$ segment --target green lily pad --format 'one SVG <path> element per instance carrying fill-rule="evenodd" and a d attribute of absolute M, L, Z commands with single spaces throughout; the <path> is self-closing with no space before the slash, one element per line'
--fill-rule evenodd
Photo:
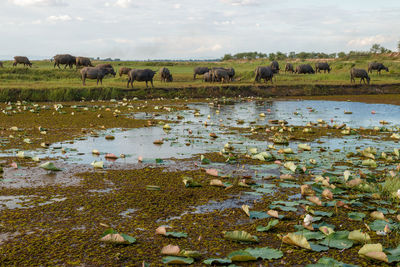
<path fill-rule="evenodd" d="M 274 210 L 279 209 L 283 211 L 290 211 L 294 212 L 297 211 L 297 208 L 284 206 L 282 205 L 270 205 L 269 208 Z"/>
<path fill-rule="evenodd" d="M 349 248 L 353 246 L 353 241 L 347 238 L 349 233 L 346 231 L 342 232 L 344 233 L 338 232 L 332 233 L 319 243 L 320 244 L 330 247 L 340 249 L 345 249 Z"/>
<path fill-rule="evenodd" d="M 348 217 L 353 220 L 358 221 L 362 221 L 365 217 L 366 215 L 364 213 L 356 212 L 350 212 L 349 214 L 348 212 Z"/>
<path fill-rule="evenodd" d="M 390 219 L 389 222 L 388 222 L 384 220 L 376 220 L 369 224 L 368 224 L 371 230 L 376 231 L 383 231 L 386 225 L 388 224 L 391 229 L 392 229 L 394 225 L 390 222 L 392 221 Z"/>
<path fill-rule="evenodd" d="M 326 257 L 322 257 L 321 260 L 320 258 L 316 264 L 308 264 L 304 267 L 328 267 L 326 266 L 333 267 L 356 267 L 359 265 L 346 264 L 342 262 L 337 261 L 334 259 Z"/>
<path fill-rule="evenodd" d="M 53 171 L 61 171 L 61 169 L 56 167 L 54 164 L 55 163 L 50 162 L 46 162 L 46 163 L 41 164 L 39 167 L 46 170 Z"/>
<path fill-rule="evenodd" d="M 266 247 L 261 247 L 263 248 L 248 248 L 243 251 L 245 251 L 249 253 L 258 259 L 269 260 L 274 259 L 278 259 L 282 257 L 283 255 L 282 251 Z"/>
<path fill-rule="evenodd" d="M 270 221 L 269 221 L 267 225 L 268 226 L 263 227 L 265 226 L 257 226 L 256 230 L 260 232 L 266 232 L 268 231 L 273 227 L 279 223 L 279 220 L 275 219 Z"/>
<path fill-rule="evenodd" d="M 310 231 L 306 229 L 301 231 L 300 231 L 294 233 L 298 235 L 302 235 L 308 240 L 320 240 L 325 238 L 326 237 L 322 232 L 318 232 Z"/>
<path fill-rule="evenodd" d="M 232 261 L 246 262 L 247 261 L 253 261 L 257 260 L 257 258 L 248 252 L 243 250 L 238 250 L 240 251 L 235 251 L 228 254 L 228 258 Z"/>
<path fill-rule="evenodd" d="M 318 211 L 314 211 L 314 215 L 319 216 L 331 217 L 333 214 L 333 212 L 328 212 Z"/>
<path fill-rule="evenodd" d="M 187 238 L 188 234 L 187 236 L 187 233 L 179 232 L 167 232 L 166 231 L 165 236 L 169 237 L 180 238 Z"/>
<path fill-rule="evenodd" d="M 255 211 L 251 211 L 249 213 L 250 215 L 250 219 L 257 219 L 270 218 L 271 216 L 266 213 L 267 212 Z"/>
<path fill-rule="evenodd" d="M 194 263 L 194 259 L 192 258 L 181 257 L 173 256 L 166 256 L 168 257 L 163 257 L 162 260 L 163 264 L 190 264 Z"/>

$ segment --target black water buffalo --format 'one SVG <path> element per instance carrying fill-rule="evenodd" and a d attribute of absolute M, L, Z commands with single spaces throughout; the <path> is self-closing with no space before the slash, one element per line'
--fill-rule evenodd
<path fill-rule="evenodd" d="M 211 70 L 207 67 L 196 67 L 194 70 L 193 80 L 194 79 L 196 79 L 196 75 L 202 75 L 210 71 Z"/>
<path fill-rule="evenodd" d="M 157 72 L 150 69 L 132 69 L 128 74 L 128 81 L 127 86 L 129 89 L 129 84 L 131 84 L 132 89 L 133 87 L 133 83 L 134 81 L 143 82 L 143 81 L 146 82 L 146 88 L 148 88 L 148 81 L 150 81 L 153 88 L 153 78 L 156 73 Z"/>
<path fill-rule="evenodd" d="M 119 76 L 122 77 L 122 75 L 128 75 L 128 74 L 131 69 L 132 68 L 125 67 L 121 67 L 119 70 Z"/>
<path fill-rule="evenodd" d="M 113 74 L 113 73 L 112 69 L 105 68 L 89 67 L 85 67 L 80 70 L 82 82 L 84 86 L 85 84 L 86 79 L 97 79 L 97 86 L 100 80 L 101 85 L 104 77 L 108 74 Z M 114 74 L 115 76 L 115 71 Z"/>
<path fill-rule="evenodd" d="M 353 68 L 350 70 L 351 82 L 355 82 L 355 78 L 360 78 L 360 85 L 362 80 L 363 82 L 364 80 L 364 84 L 366 83 L 365 80 L 367 80 L 368 85 L 370 82 L 370 78 L 366 70 L 362 69 Z"/>
<path fill-rule="evenodd" d="M 53 57 L 54 59 L 54 69 L 57 65 L 58 68 L 60 68 L 60 64 L 63 65 L 65 65 L 64 70 L 68 65 L 71 69 L 73 66 L 74 65 L 76 65 L 76 57 L 73 56 L 68 54 L 60 54 L 62 55 L 57 55 Z"/>
<path fill-rule="evenodd" d="M 260 66 L 255 69 L 255 81 L 253 82 L 261 82 L 261 78 L 262 80 L 263 78 L 265 83 L 270 80 L 272 84 L 273 83 L 273 79 L 274 73 L 270 66 Z"/>
<path fill-rule="evenodd" d="M 368 72 L 371 73 L 372 73 L 373 70 L 376 70 L 379 75 L 381 74 L 381 70 L 386 70 L 387 73 L 389 71 L 388 67 L 385 66 L 381 63 L 376 62 L 372 62 L 368 64 Z"/>
<path fill-rule="evenodd" d="M 27 66 L 32 67 L 32 64 L 26 56 L 15 56 L 14 59 L 13 66 L 17 66 L 17 64 L 24 64 L 24 66 L 29 65 Z"/>
<path fill-rule="evenodd" d="M 164 82 L 172 82 L 173 80 L 172 74 L 170 72 L 168 68 L 163 67 L 163 68 L 160 69 L 161 81 Z"/>
<path fill-rule="evenodd" d="M 330 66 L 327 62 L 318 62 L 316 63 L 315 64 L 315 72 L 319 72 L 320 74 L 321 70 L 323 70 L 325 74 L 327 70 L 329 74 L 331 69 Z"/>
<path fill-rule="evenodd" d="M 115 78 L 116 73 L 112 65 L 107 63 L 108 64 L 98 64 L 94 67 L 104 69 L 108 69 L 108 74 L 110 74 L 114 76 Z"/>
<path fill-rule="evenodd" d="M 77 68 L 81 66 L 85 66 L 86 67 L 90 66 L 93 67 L 93 66 L 90 59 L 86 57 L 76 57 L 76 66 Z"/>
<path fill-rule="evenodd" d="M 285 68 L 285 73 L 288 72 L 294 73 L 292 72 L 294 72 L 294 68 L 292 64 L 290 63 L 286 63 Z"/>
<path fill-rule="evenodd" d="M 229 71 L 223 68 L 214 68 L 211 70 L 212 80 L 214 82 L 221 82 L 223 83 L 228 82 L 230 81 L 230 77 L 228 72 Z"/>
<path fill-rule="evenodd" d="M 295 70 L 295 73 L 300 74 L 314 74 L 315 72 L 311 65 L 309 64 L 302 64 L 298 66 L 297 66 Z"/>
<path fill-rule="evenodd" d="M 272 61 L 270 65 L 271 68 L 274 74 L 278 74 L 280 69 L 279 67 L 279 63 L 276 61 Z"/>

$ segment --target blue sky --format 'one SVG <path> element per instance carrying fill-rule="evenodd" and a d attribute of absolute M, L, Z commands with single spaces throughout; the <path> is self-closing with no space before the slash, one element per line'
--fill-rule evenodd
<path fill-rule="evenodd" d="M 74 55 L 108 57 L 126 59 L 196 59 L 221 57 L 226 53 L 235 53 L 247 51 L 257 51 L 267 53 L 279 51 L 286 52 L 317 51 L 326 53 L 355 50 L 368 50 L 374 42 L 394 51 L 400 38 L 400 1 L 368 1 L 350 0 L 346 1 L 284 0 L 279 1 L 265 0 L 188 0 L 182 1 L 170 0 L 0 0 L 0 58 L 6 59 L 15 55 L 27 55 L 33 58 L 49 58 L 58 53 L 70 53 Z"/>

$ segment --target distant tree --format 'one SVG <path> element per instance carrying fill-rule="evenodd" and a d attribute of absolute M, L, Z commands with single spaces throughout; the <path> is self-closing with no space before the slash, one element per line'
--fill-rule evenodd
<path fill-rule="evenodd" d="M 344 52 L 340 52 L 337 54 L 339 58 L 343 58 L 346 57 L 346 53 Z"/>
<path fill-rule="evenodd" d="M 274 53 L 270 53 L 268 57 L 269 59 L 269 60 L 273 61 L 276 60 L 276 55 Z"/>
<path fill-rule="evenodd" d="M 383 53 L 389 53 L 392 51 L 388 49 L 387 49 L 382 46 L 380 47 L 380 51 L 378 52 Z"/>
<path fill-rule="evenodd" d="M 293 52 L 290 52 L 288 57 L 292 59 L 296 58 L 296 53 L 292 51 Z"/>
<path fill-rule="evenodd" d="M 230 54 L 225 54 L 222 59 L 223 61 L 227 60 L 231 60 L 235 58 Z"/>
<path fill-rule="evenodd" d="M 297 54 L 297 58 L 303 59 L 310 58 L 309 55 L 310 57 L 310 53 L 305 52 L 301 52 Z"/>
<path fill-rule="evenodd" d="M 400 52 L 400 42 L 399 40 L 397 46 L 398 52 Z"/>
<path fill-rule="evenodd" d="M 276 55 L 275 59 L 278 60 L 284 60 L 288 57 L 287 56 L 286 54 L 279 51 L 276 53 Z"/>
<path fill-rule="evenodd" d="M 380 44 L 375 43 L 375 45 L 374 43 L 370 49 L 370 52 L 373 53 L 378 53 L 380 52 L 382 47 L 381 46 Z"/>

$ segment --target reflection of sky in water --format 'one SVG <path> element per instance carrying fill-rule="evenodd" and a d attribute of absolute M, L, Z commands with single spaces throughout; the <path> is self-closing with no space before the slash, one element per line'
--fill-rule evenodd
<path fill-rule="evenodd" d="M 245 152 L 248 147 L 257 147 L 263 151 L 270 142 L 249 140 L 246 136 L 235 133 L 226 133 L 226 128 L 219 125 L 244 127 L 250 126 L 250 122 L 260 125 L 267 124 L 269 119 L 280 119 L 287 120 L 290 125 L 304 125 L 308 122 L 322 119 L 328 122 L 333 119 L 336 124 L 344 123 L 353 127 L 369 127 L 378 126 L 380 120 L 385 120 L 395 125 L 400 125 L 400 106 L 377 104 L 368 104 L 352 102 L 320 101 L 254 101 L 237 103 L 233 105 L 222 105 L 218 108 L 210 106 L 206 103 L 190 104 L 191 108 L 197 109 L 202 116 L 195 116 L 192 110 L 179 111 L 158 117 L 163 119 L 168 117 L 175 119 L 177 115 L 183 115 L 184 119 L 176 124 L 171 124 L 172 129 L 168 134 L 162 130 L 162 126 L 134 129 L 123 131 L 104 131 L 100 137 L 88 137 L 83 140 L 77 140 L 72 144 L 67 143 L 53 144 L 49 150 L 40 149 L 29 154 L 36 154 L 40 157 L 50 157 L 61 156 L 67 160 L 85 163 L 89 163 L 95 160 L 104 160 L 104 153 L 113 153 L 118 156 L 123 153 L 129 156 L 124 159 L 118 159 L 118 162 L 137 162 L 137 158 L 141 156 L 146 159 L 165 158 L 185 158 L 198 153 L 217 152 L 228 142 L 232 142 L 237 151 Z M 357 136 L 349 136 L 342 139 L 322 137 L 323 144 L 312 143 L 312 148 L 325 147 L 330 150 L 338 148 L 344 151 L 355 151 L 357 146 L 378 146 L 382 149 L 393 147 L 393 142 L 381 142 L 364 139 L 356 140 Z M 115 140 L 105 140 L 104 135 L 111 134 L 115 136 Z M 152 143 L 158 139 L 164 139 L 164 144 L 160 146 Z M 61 146 L 67 150 L 67 154 L 61 154 L 59 149 L 52 149 Z M 211 132 L 215 133 L 220 137 L 214 140 L 208 136 Z M 94 148 L 103 154 L 98 157 L 91 153 Z M 290 146 L 297 152 L 297 142 L 291 142 Z M 238 125 L 236 120 L 244 120 L 244 125 Z M 266 113 L 266 118 L 260 118 L 259 113 Z M 345 115 L 344 110 L 354 112 L 350 115 Z M 143 117 L 145 114 L 136 114 L 135 117 Z M 313 108 L 316 112 L 310 112 L 308 108 Z M 371 114 L 372 109 L 376 111 L 375 115 Z M 203 126 L 206 120 L 209 126 Z M 188 133 L 189 128 L 194 134 Z M 296 111 L 300 115 L 293 115 Z M 206 118 L 210 114 L 210 119 Z M 329 155 L 324 155 L 328 159 Z"/>

